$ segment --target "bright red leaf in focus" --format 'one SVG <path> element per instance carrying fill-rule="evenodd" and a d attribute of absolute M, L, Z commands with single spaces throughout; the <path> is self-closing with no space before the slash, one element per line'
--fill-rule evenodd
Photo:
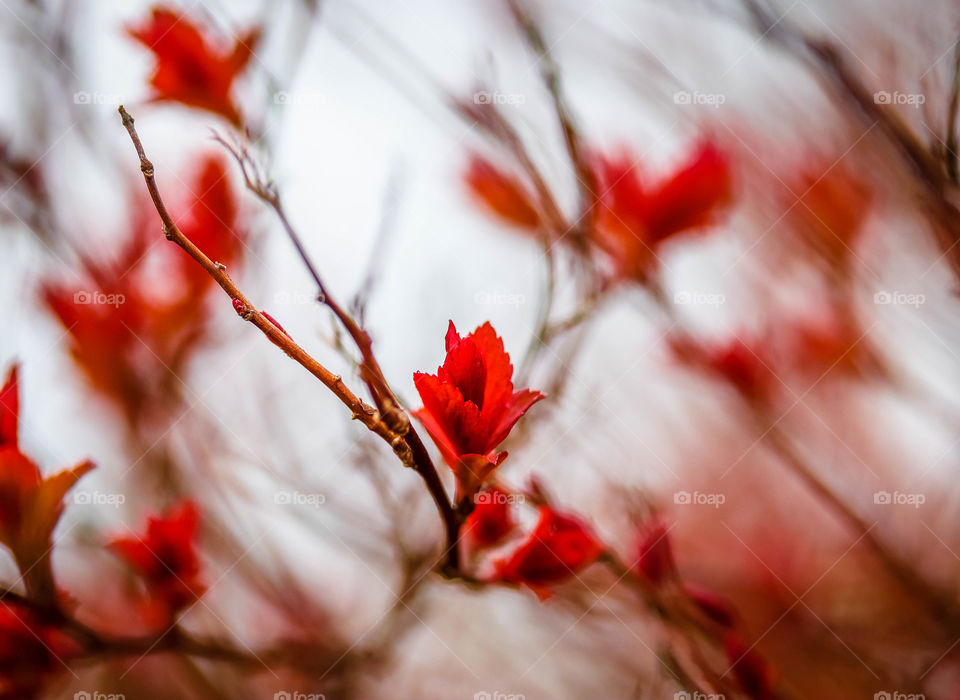
<path fill-rule="evenodd" d="M 242 117 L 231 96 L 233 84 L 246 67 L 259 40 L 260 30 L 254 29 L 240 36 L 232 46 L 218 45 L 207 31 L 176 10 L 161 6 L 153 7 L 150 17 L 140 25 L 128 27 L 127 32 L 156 56 L 156 67 L 151 79 L 155 100 L 173 101 L 219 114 L 237 126 L 242 126 Z"/>
<path fill-rule="evenodd" d="M 540 228 L 541 221 L 531 193 L 518 178 L 500 169 L 479 154 L 472 154 L 468 168 L 464 176 L 465 181 L 473 197 L 493 214 L 509 224 L 532 232 Z"/>
<path fill-rule="evenodd" d="M 528 585 L 542 600 L 551 596 L 550 586 L 563 582 L 591 564 L 605 551 L 605 547 L 584 523 L 573 517 L 559 513 L 548 506 L 541 506 L 539 521 L 527 540 L 508 559 L 497 564 L 497 577 L 500 581 Z"/>
<path fill-rule="evenodd" d="M 544 397 L 540 392 L 528 390 L 514 391 L 512 380 L 513 368 L 502 341 L 488 321 L 462 339 L 451 320 L 446 336 L 446 359 L 435 375 L 415 372 L 414 381 L 424 405 L 416 414 L 429 433 L 457 478 L 460 498 L 467 498 L 474 494 L 493 469 L 505 459 L 507 452 L 496 452 L 496 448 L 507 436 L 514 425 L 532 405 Z"/>
<path fill-rule="evenodd" d="M 657 247 L 664 241 L 679 234 L 699 230 L 714 224 L 733 194 L 730 166 L 722 152 L 712 143 L 707 142 L 700 145 L 695 153 L 668 178 L 653 186 L 643 182 L 635 157 L 626 151 L 612 158 L 597 156 L 595 167 L 599 192 L 597 220 L 594 235 L 595 243 L 613 259 L 621 275 L 644 278 L 654 261 Z"/>
<path fill-rule="evenodd" d="M 164 515 L 148 517 L 146 532 L 141 536 L 133 535 L 115 538 L 108 545 L 134 570 L 144 579 L 149 596 L 144 612 L 147 619 L 158 624 L 167 624 L 175 613 L 194 602 L 206 589 L 200 578 L 200 565 L 196 547 L 198 516 L 196 508 L 192 502 L 187 501 L 169 509 Z"/>

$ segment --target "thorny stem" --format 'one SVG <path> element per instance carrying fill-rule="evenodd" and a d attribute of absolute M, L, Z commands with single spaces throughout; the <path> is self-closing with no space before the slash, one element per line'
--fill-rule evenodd
<path fill-rule="evenodd" d="M 121 104 L 118 112 L 138 154 L 145 183 L 161 221 L 165 237 L 179 246 L 195 260 L 231 298 L 239 315 L 254 325 L 276 345 L 318 379 L 351 410 L 353 417 L 387 442 L 405 465 L 416 470 L 424 480 L 444 522 L 447 544 L 444 567 L 447 572 L 459 569 L 459 519 L 450 502 L 441 481 L 425 447 L 411 426 L 405 413 L 399 411 L 406 423 L 394 419 L 388 424 L 385 414 L 370 407 L 346 386 L 339 375 L 335 375 L 317 361 L 251 303 L 228 275 L 225 266 L 211 260 L 179 230 L 165 206 L 156 183 L 153 164 L 147 157 L 131 116 Z M 336 303 L 331 301 L 318 275 L 314 277 L 327 303 L 354 338 L 365 358 L 372 357 L 370 338 Z M 368 381 L 386 382 L 374 360 Z M 290 226 L 278 204 L 277 209 L 286 228 Z"/>

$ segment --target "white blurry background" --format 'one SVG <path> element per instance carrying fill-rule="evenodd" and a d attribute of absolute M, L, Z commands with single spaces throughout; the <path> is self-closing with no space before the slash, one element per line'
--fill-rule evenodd
<path fill-rule="evenodd" d="M 298 2 L 201 2 L 182 6 L 227 34 L 261 22 L 269 26 L 240 95 L 250 114 L 262 115 L 269 169 L 327 284 L 343 299 L 356 293 L 383 227 L 389 230 L 366 321 L 383 368 L 403 397 L 417 407 L 411 374 L 437 368 L 449 318 L 463 333 L 490 319 L 517 362 L 529 344 L 544 283 L 543 253 L 535 242 L 506 229 L 474 207 L 460 179 L 469 149 L 494 149 L 444 105 L 444 91 L 468 100 L 482 86 L 517 101 L 504 110 L 571 209 L 576 191 L 556 121 L 534 59 L 500 3 L 426 0 L 329 1 L 312 17 Z M 185 424 L 212 425 L 210 470 L 197 498 L 250 546 L 244 557 L 267 567 L 278 551 L 304 585 L 333 612 L 336 627 L 360 643 L 396 598 L 397 573 L 389 558 L 388 522 L 367 479 L 354 468 L 360 443 L 375 443 L 323 387 L 245 324 L 239 323 L 225 296 L 216 320 L 219 343 L 191 366 Z M 628 143 L 657 172 L 676 162 L 702 133 L 710 133 L 735 155 L 743 188 L 790 177 L 797 161 L 813 153 L 836 157 L 855 148 L 863 135 L 837 122 L 835 104 L 803 67 L 745 28 L 732 3 L 543 2 L 533 6 L 563 72 L 565 89 L 584 136 L 600 149 Z M 561 503 L 586 515 L 609 540 L 625 547 L 631 533 L 625 494 L 641 489 L 667 504 L 674 489 L 711 483 L 737 463 L 725 518 L 746 530 L 772 514 L 758 503 L 778 478 L 717 391 L 674 367 L 662 342 L 665 329 L 640 290 L 625 290 L 604 306 L 571 366 L 567 393 L 528 414 L 529 439 L 512 451 L 502 475 L 513 484 L 537 473 Z M 132 112 L 165 193 L 179 189 L 178 175 L 224 126 L 207 114 L 144 102 L 153 59 L 122 32 L 146 15 L 148 3 L 82 3 L 69 15 L 77 55 L 61 57 L 47 41 L 57 23 L 26 3 L 6 0 L 2 8 L 0 130 L 51 176 L 60 222 L 75 248 L 108 257 L 124 231 L 131 194 L 140 187 L 136 159 L 115 110 L 120 101 Z M 635 601 L 593 596 L 568 609 L 513 591 L 472 592 L 456 584 L 432 583 L 395 665 L 365 683 L 368 697 L 457 697 L 498 690 L 533 697 L 627 697 L 653 666 L 656 642 Z M 84 486 L 124 493 L 130 465 L 111 408 L 92 396 L 68 356 L 64 331 L 42 308 L 35 289 L 42 278 L 73 275 L 77 260 L 70 247 L 39 239 L 24 225 L 0 230 L 0 366 L 21 360 L 24 446 L 48 470 L 91 456 L 100 467 Z M 904 208 L 894 185 L 871 216 L 864 253 L 864 312 L 881 348 L 920 392 L 956 411 L 957 337 L 949 275 L 921 221 Z M 925 91 L 928 102 L 945 105 L 959 10 L 947 0 L 924 2 L 784 2 L 777 13 L 850 50 L 865 80 L 879 90 Z M 728 225 L 709 240 L 671 250 L 666 260 L 667 289 L 725 294 L 720 308 L 679 310 L 691 323 L 713 337 L 793 311 L 813 312 L 803 283 L 772 267 L 778 222 L 749 200 L 765 193 L 745 191 Z M 923 472 L 926 492 L 941 492 L 940 523 L 955 516 L 956 492 L 942 491 L 957 457 L 953 430 L 900 397 L 853 388 L 815 406 L 830 428 L 823 438 L 838 464 L 868 463 L 870 489 Z M 275 221 L 247 195 L 258 228 L 240 278 L 243 288 L 319 359 L 347 376 L 349 369 L 325 341 L 331 334 L 327 311 L 310 303 L 312 284 Z M 69 509 L 58 564 L 81 598 L 97 578 L 96 533 L 135 526 L 154 504 L 142 493 L 118 509 Z M 418 480 L 375 444 L 383 475 L 403 501 L 405 535 L 413 541 L 439 537 L 439 522 Z M 235 635 L 254 643 L 270 632 L 269 617 L 231 586 L 228 574 L 207 598 Z M 293 475 L 327 500 L 308 515 L 274 503 L 278 474 Z M 872 309 L 869 290 L 901 287 L 929 300 L 918 310 Z M 723 94 L 720 106 L 675 104 L 679 90 Z M 699 557 L 719 540 L 715 521 L 692 540 Z M 95 96 L 90 105 L 73 104 L 76 89 Z M 70 77 L 69 86 L 50 81 L 56 72 Z M 917 125 L 921 115 L 906 108 L 903 117 Z M 200 610 L 197 626 L 217 623 Z M 547 350 L 544 365 L 564 359 Z M 935 549 L 930 537 L 911 545 Z"/>

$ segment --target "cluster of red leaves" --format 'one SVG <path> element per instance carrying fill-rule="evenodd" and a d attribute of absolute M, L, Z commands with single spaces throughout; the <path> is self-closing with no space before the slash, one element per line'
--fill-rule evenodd
<path fill-rule="evenodd" d="M 176 392 L 177 373 L 209 332 L 211 278 L 184 253 L 161 240 L 151 202 L 136 200 L 132 221 L 115 260 L 82 258 L 82 284 L 44 283 L 40 296 L 70 335 L 72 355 L 97 391 L 120 405 L 134 423 L 149 405 Z M 79 637 L 69 634 L 62 601 L 51 567 L 53 532 L 63 514 L 66 494 L 94 465 L 88 461 L 48 477 L 43 475 L 38 465 L 22 452 L 19 433 L 20 399 L 17 367 L 13 366 L 0 389 L 0 543 L 11 551 L 26 587 L 27 599 L 0 600 L 0 699 L 21 700 L 37 696 L 46 677 L 85 651 Z M 230 93 L 259 38 L 259 29 L 246 34 L 231 47 L 219 48 L 207 32 L 176 11 L 158 6 L 144 23 L 127 31 L 155 54 L 157 63 L 151 80 L 155 100 L 168 100 L 217 113 L 239 127 L 244 121 Z M 108 544 L 138 574 L 147 592 L 140 607 L 147 622 L 162 627 L 205 592 L 196 547 L 197 511 L 188 501 L 149 521 L 144 535 L 118 537 Z M 222 159 L 207 156 L 197 160 L 177 227 L 210 258 L 228 266 L 242 261 L 246 232 Z"/>
<path fill-rule="evenodd" d="M 10 550 L 22 574 L 30 598 L 44 609 L 57 610 L 59 596 L 50 565 L 53 532 L 64 510 L 64 498 L 72 486 L 94 466 L 88 461 L 49 477 L 44 477 L 35 463 L 19 449 L 19 392 L 17 367 L 12 367 L 0 391 L 0 542 Z M 158 627 L 168 625 L 175 614 L 194 601 L 206 590 L 200 580 L 200 566 L 195 546 L 198 515 L 193 505 L 187 502 L 169 510 L 164 516 L 149 519 L 145 535 L 114 538 L 109 546 L 141 576 L 148 594 L 141 607 L 146 621 Z M 42 619 L 37 611 L 20 603 L 0 600 L 0 698 L 32 698 L 47 674 L 56 670 L 69 658 L 82 651 L 82 645 L 64 630 L 60 624 Z"/>
<path fill-rule="evenodd" d="M 533 529 L 525 535 L 506 557 L 495 562 L 492 580 L 504 583 L 526 585 L 543 600 L 552 596 L 551 587 L 568 580 L 595 561 L 607 549 L 584 522 L 572 515 L 563 513 L 548 505 L 539 507 L 539 520 Z M 476 506 L 464 523 L 463 536 L 466 543 L 475 550 L 482 550 L 502 543 L 517 530 L 518 524 L 514 514 L 514 505 L 519 499 L 500 486 L 491 486 L 476 495 Z"/>
<path fill-rule="evenodd" d="M 169 624 L 177 613 L 197 600 L 207 590 L 200 577 L 200 564 L 196 546 L 198 516 L 195 504 L 186 500 L 161 515 L 148 518 L 144 535 L 128 535 L 115 538 L 108 544 L 141 578 L 148 592 L 140 607 L 143 618 L 152 627 L 163 627 Z"/>
<path fill-rule="evenodd" d="M 44 477 L 35 463 L 20 450 L 19 421 L 20 405 L 17 367 L 12 367 L 0 391 L 0 542 L 10 550 L 32 597 L 50 605 L 58 597 L 50 565 L 53 532 L 63 512 L 63 499 L 72 486 L 94 466 L 88 461 L 49 477 Z M 29 609 L 17 603 L 0 600 L 0 698 L 20 699 L 32 697 L 47 674 L 57 669 L 63 660 L 79 650 L 77 643 L 57 626 L 42 621 Z"/>
<path fill-rule="evenodd" d="M 114 260 L 82 260 L 83 284 L 72 287 L 55 281 L 42 285 L 42 298 L 71 337 L 71 353 L 96 390 L 119 405 L 134 424 L 161 397 L 176 396 L 179 385 L 178 375 L 193 351 L 208 336 L 212 279 L 184 252 L 164 242 L 157 229 L 151 203 L 139 198 L 135 203 L 135 215 L 118 257 Z M 196 164 L 182 218 L 177 223 L 182 232 L 211 258 L 228 266 L 242 261 L 246 235 L 238 204 L 221 159 L 206 155 Z"/>
<path fill-rule="evenodd" d="M 172 101 L 221 115 L 235 125 L 242 126 L 243 118 L 231 94 L 237 78 L 246 68 L 259 41 L 261 30 L 255 28 L 238 37 L 232 46 L 226 46 L 212 38 L 208 30 L 174 9 L 160 6 L 154 7 L 148 20 L 128 28 L 129 35 L 142 44 L 155 55 L 156 67 L 150 81 L 153 88 L 155 101 Z"/>
<path fill-rule="evenodd" d="M 711 141 L 700 144 L 688 160 L 660 182 L 648 183 L 641 175 L 636 155 L 624 150 L 611 158 L 597 154 L 591 160 L 597 189 L 595 193 L 597 214 L 589 235 L 590 242 L 610 259 L 618 276 L 644 281 L 656 262 L 658 246 L 682 234 L 704 230 L 718 221 L 733 196 L 733 178 L 727 157 Z M 541 230 L 546 226 L 539 214 L 531 191 L 518 177 L 496 166 L 481 156 L 473 153 L 464 177 L 468 189 L 477 201 L 496 217 L 508 224 L 530 232 Z"/>
<path fill-rule="evenodd" d="M 415 373 L 414 381 L 424 406 L 416 415 L 421 421 L 440 450 L 445 461 L 456 475 L 459 500 L 471 498 L 499 464 L 507 457 L 507 453 L 496 451 L 516 423 L 532 405 L 545 397 L 539 392 L 526 389 L 515 392 L 512 381 L 513 368 L 502 340 L 487 322 L 462 339 L 451 320 L 446 336 L 446 358 L 435 374 Z"/>

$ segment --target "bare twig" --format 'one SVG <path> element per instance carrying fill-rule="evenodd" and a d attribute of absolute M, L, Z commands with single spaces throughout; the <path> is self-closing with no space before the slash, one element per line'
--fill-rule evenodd
<path fill-rule="evenodd" d="M 446 569 L 455 571 L 459 565 L 459 518 L 450 503 L 445 490 L 425 447 L 404 413 L 397 407 L 392 407 L 395 412 L 389 416 L 369 406 L 346 386 L 339 375 L 333 374 L 305 351 L 284 331 L 254 306 L 228 275 L 225 266 L 211 260 L 179 230 L 165 206 L 155 180 L 153 164 L 148 159 L 134 125 L 134 120 L 121 104 L 119 108 L 123 123 L 139 156 L 141 170 L 149 193 L 162 222 L 162 230 L 167 239 L 177 244 L 197 262 L 231 298 L 237 314 L 254 325 L 275 344 L 323 383 L 350 409 L 354 417 L 387 442 L 405 465 L 416 470 L 424 480 L 443 520 L 447 536 Z M 373 396 L 385 404 L 389 388 L 372 354 L 370 337 L 329 296 L 318 274 L 309 262 L 276 197 L 275 209 L 289 235 L 304 257 L 326 303 L 342 322 L 359 347 L 367 365 L 367 385 L 377 388 Z"/>

